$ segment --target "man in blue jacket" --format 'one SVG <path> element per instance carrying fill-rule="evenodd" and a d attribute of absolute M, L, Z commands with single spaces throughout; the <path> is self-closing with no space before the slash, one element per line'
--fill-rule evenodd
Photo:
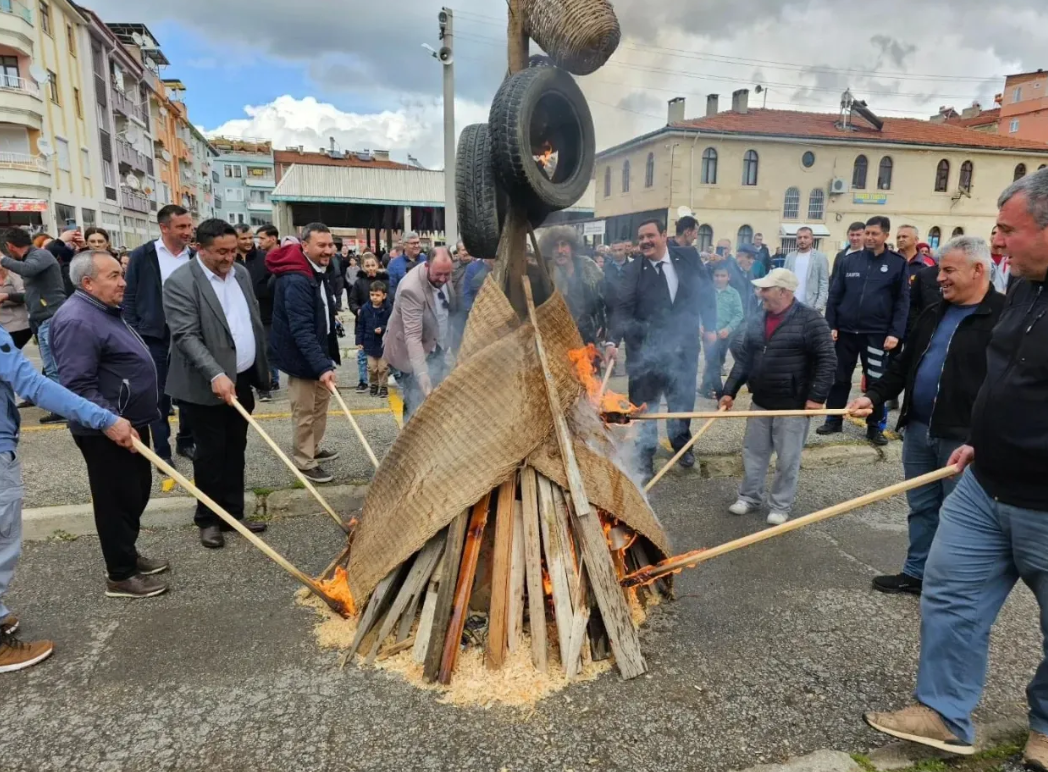
<path fill-rule="evenodd" d="M 885 248 L 890 231 L 890 220 L 883 216 L 875 216 L 866 222 L 864 250 L 845 256 L 831 286 L 825 315 L 836 346 L 837 366 L 834 384 L 827 399 L 827 409 L 841 409 L 847 404 L 856 361 L 860 359 L 868 387 L 886 372 L 892 352 L 896 351 L 905 336 L 909 310 L 909 285 L 906 258 Z M 880 427 L 886 415 L 883 407 L 867 417 L 867 440 L 876 445 L 885 445 L 887 441 Z M 821 435 L 842 432 L 842 417 L 830 417 L 816 432 Z"/>
<path fill-rule="evenodd" d="M 0 673 L 16 671 L 34 665 L 50 656 L 54 647 L 51 641 L 23 642 L 14 637 L 20 623 L 3 602 L 3 598 L 12 580 L 21 550 L 21 519 L 24 490 L 20 459 L 16 453 L 20 428 L 20 420 L 14 397 L 15 392 L 28 398 L 35 404 L 104 434 L 123 448 L 131 448 L 135 434 L 130 422 L 78 396 L 36 372 L 33 366 L 17 348 L 9 334 L 0 327 Z"/>
<path fill-rule="evenodd" d="M 276 278 L 270 346 L 277 368 L 289 374 L 288 396 L 290 400 L 293 424 L 294 463 L 312 482 L 329 483 L 334 477 L 320 466 L 321 461 L 334 460 L 338 453 L 320 448 L 325 433 L 331 390 L 336 387 L 336 365 L 340 364 L 335 315 L 336 302 L 329 276 L 329 268 L 335 245 L 329 228 L 321 223 L 312 223 L 303 228 L 300 244 L 291 244 L 271 252 L 266 258 L 266 266 Z"/>
<path fill-rule="evenodd" d="M 426 262 L 427 257 L 421 250 L 421 243 L 418 235 L 413 232 L 407 232 L 403 238 L 403 254 L 390 260 L 387 270 L 390 278 L 389 297 L 391 305 L 394 300 L 397 285 L 404 277 L 409 272 L 420 264 Z"/>
<path fill-rule="evenodd" d="M 171 398 L 165 394 L 169 363 L 170 335 L 163 305 L 163 285 L 176 269 L 188 263 L 195 254 L 189 247 L 194 231 L 191 217 L 186 209 L 173 204 L 162 207 L 156 216 L 161 232 L 161 239 L 147 242 L 130 253 L 123 307 L 125 322 L 141 336 L 148 346 L 156 367 L 160 394 L 160 415 L 151 427 L 154 450 L 164 461 L 172 462 L 168 416 L 172 407 Z M 180 411 L 176 448 L 178 454 L 192 460 L 195 452 L 191 428 L 184 411 Z"/>

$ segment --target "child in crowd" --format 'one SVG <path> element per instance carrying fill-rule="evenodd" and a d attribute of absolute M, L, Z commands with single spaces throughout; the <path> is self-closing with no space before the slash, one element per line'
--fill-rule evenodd
<path fill-rule="evenodd" d="M 388 287 L 383 281 L 373 281 L 370 287 L 370 303 L 361 308 L 360 314 L 363 349 L 366 355 L 371 396 L 388 397 L 387 383 L 389 374 L 389 367 L 383 356 L 383 337 L 392 311 L 388 299 Z"/>
<path fill-rule="evenodd" d="M 723 388 L 722 371 L 728 351 L 731 336 L 744 320 L 743 306 L 741 298 L 737 290 L 729 285 L 730 273 L 727 263 L 721 262 L 714 265 L 713 277 L 716 290 L 717 306 L 717 341 L 706 346 L 706 361 L 702 385 L 700 389 L 702 395 L 712 399 L 718 399 Z"/>
<path fill-rule="evenodd" d="M 381 270 L 379 259 L 373 254 L 368 252 L 363 255 L 361 269 L 353 283 L 348 289 L 348 305 L 355 318 L 355 340 L 357 347 L 358 383 L 356 390 L 359 394 L 368 391 L 367 355 L 363 347 L 363 332 L 361 324 L 361 313 L 363 308 L 369 304 L 371 286 L 375 281 L 388 282 L 388 274 Z"/>

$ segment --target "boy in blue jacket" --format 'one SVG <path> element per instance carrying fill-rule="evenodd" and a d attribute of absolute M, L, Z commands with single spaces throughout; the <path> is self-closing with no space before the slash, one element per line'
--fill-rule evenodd
<path fill-rule="evenodd" d="M 388 386 L 389 367 L 383 356 L 383 339 L 391 312 L 386 284 L 381 281 L 374 281 L 370 286 L 370 303 L 360 308 L 361 320 L 361 330 L 363 350 L 367 356 L 367 364 L 371 395 L 383 398 L 388 397 Z"/>

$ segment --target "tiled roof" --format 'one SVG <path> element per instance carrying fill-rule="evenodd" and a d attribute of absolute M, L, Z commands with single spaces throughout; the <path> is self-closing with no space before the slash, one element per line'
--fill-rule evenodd
<path fill-rule="evenodd" d="M 299 164 L 319 166 L 355 167 L 388 169 L 411 170 L 417 169 L 417 167 L 397 162 L 372 158 L 366 161 L 362 160 L 352 151 L 348 152 L 341 158 L 333 158 L 325 153 L 315 152 L 300 152 L 293 150 L 278 150 L 273 153 L 275 164 Z"/>
<path fill-rule="evenodd" d="M 983 111 L 979 115 L 969 118 L 963 118 L 959 117 L 947 119 L 945 123 L 951 126 L 956 126 L 964 128 L 971 128 L 979 126 L 984 126 L 999 122 L 1001 117 L 1001 112 L 1000 107 Z"/>
<path fill-rule="evenodd" d="M 745 113 L 726 111 L 716 115 L 673 124 L 669 129 L 698 130 L 702 132 L 814 139 L 828 139 L 862 143 L 878 142 L 914 145 L 1039 152 L 1048 154 L 1048 144 L 976 131 L 949 123 L 934 123 L 926 120 L 887 117 L 882 119 L 884 123 L 882 130 L 876 130 L 857 115 L 850 120 L 851 129 L 847 131 L 838 128 L 839 115 L 807 112 L 763 109 L 752 109 Z"/>

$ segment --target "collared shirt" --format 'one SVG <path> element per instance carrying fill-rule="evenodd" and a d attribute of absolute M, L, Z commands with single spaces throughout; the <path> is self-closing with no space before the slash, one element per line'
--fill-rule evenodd
<path fill-rule="evenodd" d="M 449 316 L 448 299 L 449 296 L 447 284 L 439 288 L 430 285 L 433 295 L 434 309 L 438 324 L 438 344 L 441 349 L 448 349 Z"/>
<path fill-rule="evenodd" d="M 223 279 L 211 271 L 198 256 L 197 259 L 218 298 L 234 341 L 237 374 L 244 372 L 254 366 L 256 355 L 256 345 L 249 306 L 235 274 L 235 265 Z"/>
<path fill-rule="evenodd" d="M 661 263 L 661 272 L 665 276 L 670 296 L 671 302 L 675 301 L 679 283 L 675 268 L 670 258 L 668 247 L 667 250 L 659 260 L 649 260 L 649 263 L 659 271 L 658 265 Z"/>
<path fill-rule="evenodd" d="M 167 248 L 162 239 L 158 239 L 155 244 L 159 267 L 161 275 L 162 286 L 176 269 L 185 264 L 189 261 L 190 253 L 188 246 L 186 247 L 177 255 L 172 254 Z"/>
<path fill-rule="evenodd" d="M 795 292 L 796 299 L 803 303 L 810 305 L 807 297 L 808 279 L 812 256 L 812 250 L 805 252 L 796 251 L 796 261 L 794 265 L 794 273 L 798 280 L 798 286 Z"/>
<path fill-rule="evenodd" d="M 309 262 L 315 273 L 319 274 L 321 281 L 319 287 L 321 297 L 324 309 L 324 314 L 326 326 L 326 332 L 329 336 L 331 332 L 331 319 L 326 288 L 324 282 L 325 269 L 315 263 L 307 257 L 307 261 Z"/>

